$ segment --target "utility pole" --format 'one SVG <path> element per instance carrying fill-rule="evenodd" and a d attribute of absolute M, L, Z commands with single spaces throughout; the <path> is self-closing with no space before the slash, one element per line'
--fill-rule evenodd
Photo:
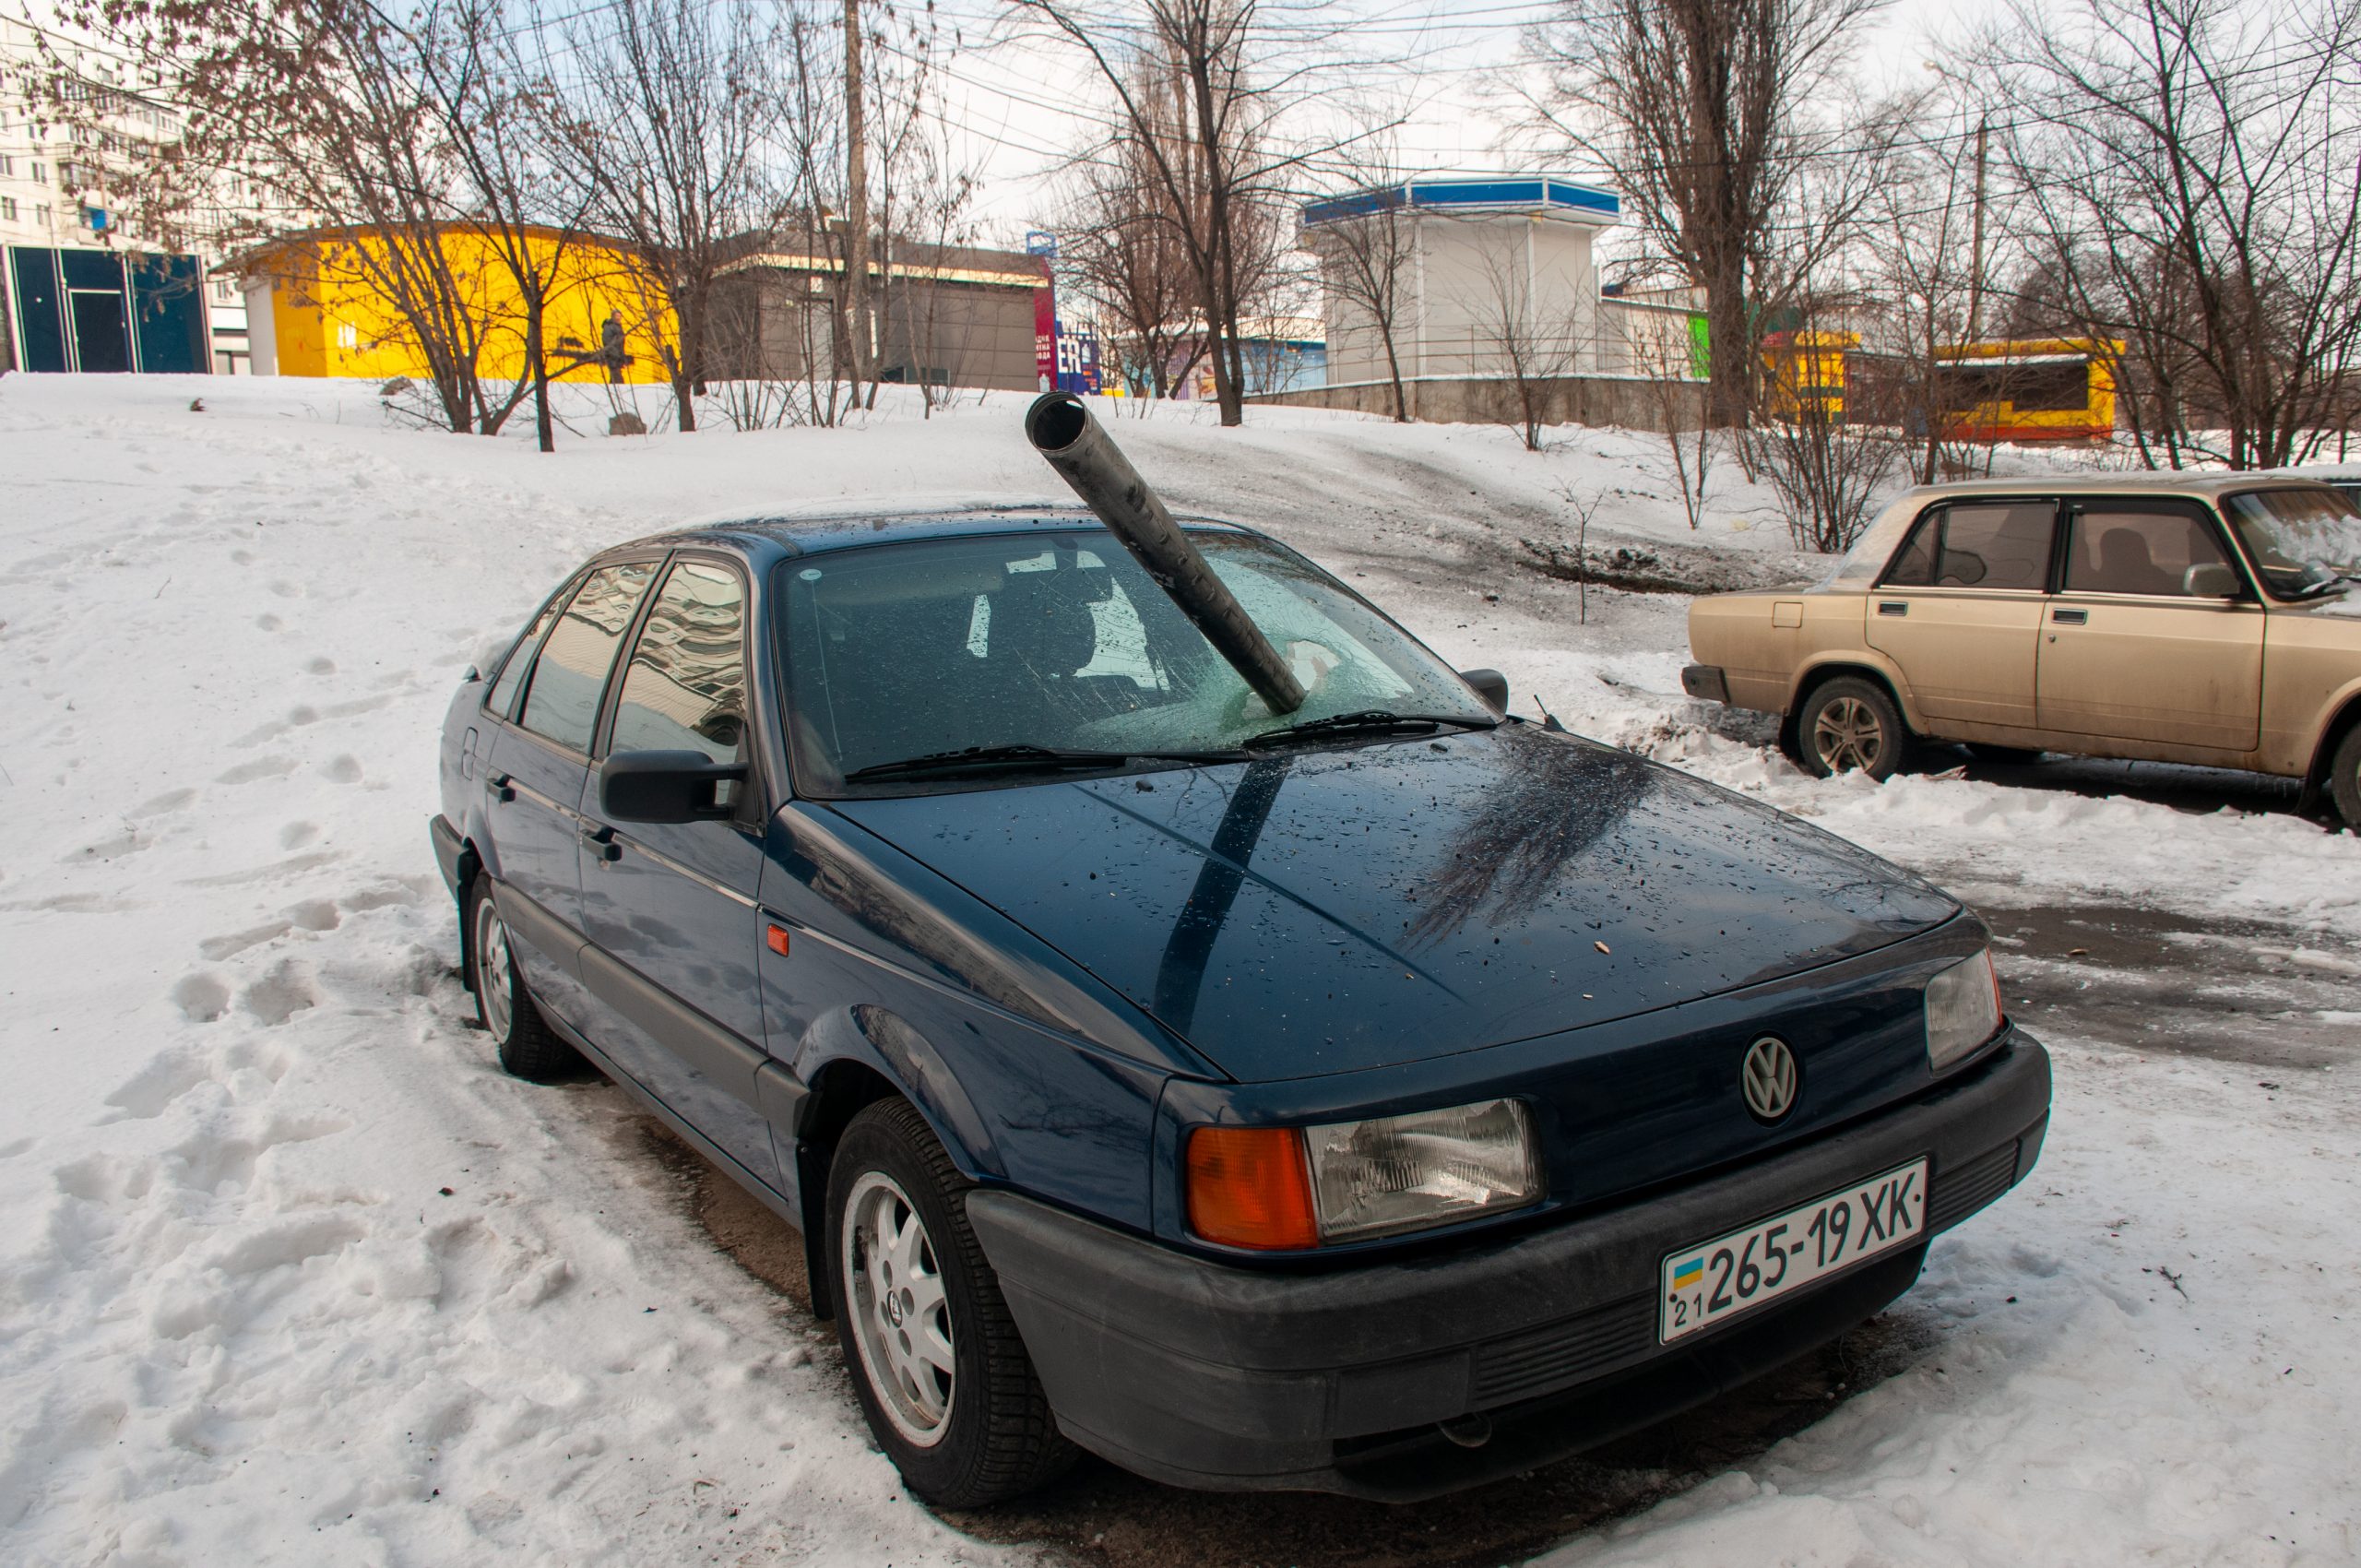
<path fill-rule="evenodd" d="M 868 367 L 868 325 L 866 302 L 869 265 L 869 244 L 865 145 L 865 96 L 860 0 L 844 0 L 845 81 L 847 98 L 848 184 L 846 310 L 852 406 L 860 406 Z"/>
<path fill-rule="evenodd" d="M 1971 277 L 1965 336 L 1970 343 L 1979 340 L 1980 300 L 1984 280 L 1984 243 L 1988 137 L 1988 117 L 1979 119 L 1975 143 L 1971 244 Z"/>

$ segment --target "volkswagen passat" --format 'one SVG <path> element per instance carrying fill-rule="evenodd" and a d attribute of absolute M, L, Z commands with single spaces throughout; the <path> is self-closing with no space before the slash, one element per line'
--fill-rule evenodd
<path fill-rule="evenodd" d="M 1036 1486 L 1084 1448 L 1167 1482 L 1418 1498 L 1521 1468 L 1668 1415 L 1831 1338 L 1909 1288 L 1933 1239 L 2022 1180 L 2039 1152 L 2050 1099 L 2045 1051 L 2003 1016 L 1983 925 L 1946 895 L 1814 828 L 1625 753 L 1509 718 L 1498 676 L 1456 673 L 1354 591 L 1265 536 L 1207 521 L 1181 531 L 1302 695 L 1282 711 L 1206 636 L 1200 616 L 1090 514 L 1053 510 L 712 526 L 615 548 L 585 564 L 449 708 L 433 842 L 459 909 L 464 970 L 500 1061 L 532 1079 L 591 1060 L 804 1235 L 817 1308 L 835 1318 L 874 1437 L 921 1497 L 971 1506 Z"/>

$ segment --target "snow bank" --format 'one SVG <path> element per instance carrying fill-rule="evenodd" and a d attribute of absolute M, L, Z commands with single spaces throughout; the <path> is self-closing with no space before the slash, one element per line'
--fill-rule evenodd
<path fill-rule="evenodd" d="M 755 1561 L 919 1563 L 1024 1560 L 963 1538 L 907 1501 L 868 1441 L 825 1338 L 809 1339 L 686 1218 L 613 1090 L 534 1088 L 501 1077 L 465 1019 L 451 911 L 427 848 L 436 724 L 458 672 L 592 548 L 692 517 L 810 505 L 1055 497 L 1005 398 L 923 422 L 900 407 L 854 431 L 567 440 L 562 451 L 390 427 L 369 388 L 338 383 L 9 377 L 0 383 L 0 793 L 11 829 L 0 859 L 6 1095 L 0 1110 L 0 1559 L 29 1563 Z M 2266 1089 L 2230 1068 L 2114 1054 L 2066 1041 L 2050 1150 L 2033 1186 L 1941 1244 L 1911 1306 L 1936 1332 L 1931 1357 L 1762 1458 L 1548 1561 L 2326 1562 L 2352 1558 L 2360 1376 L 2346 1325 L 2355 1283 L 2355 1109 L 2342 1075 Z M 2214 814 L 1938 778 L 1819 785 L 1677 695 L 1682 600 L 1593 593 L 1594 624 L 1574 624 L 1575 589 L 1515 569 L 1524 538 L 1564 538 L 1564 492 L 1601 496 L 1600 535 L 1677 551 L 1693 542 L 1642 437 L 1583 431 L 1537 457 L 1502 433 L 1273 410 L 1226 434 L 1189 409 L 1113 427 L 1175 504 L 1265 524 L 1366 588 L 1454 659 L 1504 668 L 1525 704 L 1768 799 L 1917 867 L 2027 897 L 2108 897 L 2250 913 L 2348 941 L 2361 926 L 2361 844 L 2281 814 Z M 1753 572 L 1803 571 L 1741 485 L 1716 498 L 1703 541 Z M 569 415 L 603 426 L 602 394 L 582 393 Z"/>

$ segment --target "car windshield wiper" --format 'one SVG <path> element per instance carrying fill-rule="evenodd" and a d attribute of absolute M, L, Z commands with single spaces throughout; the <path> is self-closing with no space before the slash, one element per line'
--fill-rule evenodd
<path fill-rule="evenodd" d="M 1241 760 L 1238 751 L 1188 750 L 1108 751 L 1049 747 L 1026 742 L 996 745 L 962 748 L 866 766 L 846 775 L 847 782 L 932 775 L 947 776 L 968 771 L 1036 768 L 1049 770 L 1117 767 L 1140 759 L 1193 762 L 1225 762 Z"/>
<path fill-rule="evenodd" d="M 1407 714 L 1371 708 L 1315 719 L 1259 733 L 1240 743 L 1252 747 L 1296 740 L 1344 735 L 1396 732 L 1426 733 L 1445 725 L 1466 729 L 1492 729 L 1499 721 L 1489 719 L 1475 719 L 1461 715 Z"/>
<path fill-rule="evenodd" d="M 2299 587 L 2291 597 L 2299 601 L 2326 596 L 2331 592 L 2343 591 L 2345 585 L 2361 581 L 2361 577 L 2351 573 L 2331 571 L 2324 579 Z"/>

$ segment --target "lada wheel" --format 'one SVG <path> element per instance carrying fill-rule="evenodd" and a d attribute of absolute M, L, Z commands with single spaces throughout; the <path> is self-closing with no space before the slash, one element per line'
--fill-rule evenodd
<path fill-rule="evenodd" d="M 917 1496 L 943 1507 L 976 1507 L 1018 1495 L 1053 1478 L 1073 1463 L 1074 1449 L 1059 1432 L 1024 1345 L 965 1213 L 966 1183 L 918 1112 L 906 1101 L 888 1099 L 864 1109 L 845 1130 L 831 1168 L 828 1211 L 836 1319 L 858 1396 L 874 1436 Z"/>
<path fill-rule="evenodd" d="M 2334 753 L 2331 765 L 2330 791 L 2336 807 L 2349 828 L 2361 835 L 2361 724 L 2346 733 Z"/>
<path fill-rule="evenodd" d="M 535 1082 L 549 1082 L 581 1070 L 580 1054 L 551 1030 L 529 993 L 510 948 L 507 930 L 494 901 L 490 875 L 480 873 L 470 886 L 467 910 L 470 975 L 481 1025 L 492 1038 L 500 1065 L 514 1075 Z"/>
<path fill-rule="evenodd" d="M 1817 687 L 1806 703 L 1797 726 L 1798 745 L 1808 769 L 1818 777 L 1857 770 L 1881 781 L 1899 766 L 1908 739 L 1900 713 L 1890 697 L 1879 687 L 1865 680 L 1842 676 Z"/>

